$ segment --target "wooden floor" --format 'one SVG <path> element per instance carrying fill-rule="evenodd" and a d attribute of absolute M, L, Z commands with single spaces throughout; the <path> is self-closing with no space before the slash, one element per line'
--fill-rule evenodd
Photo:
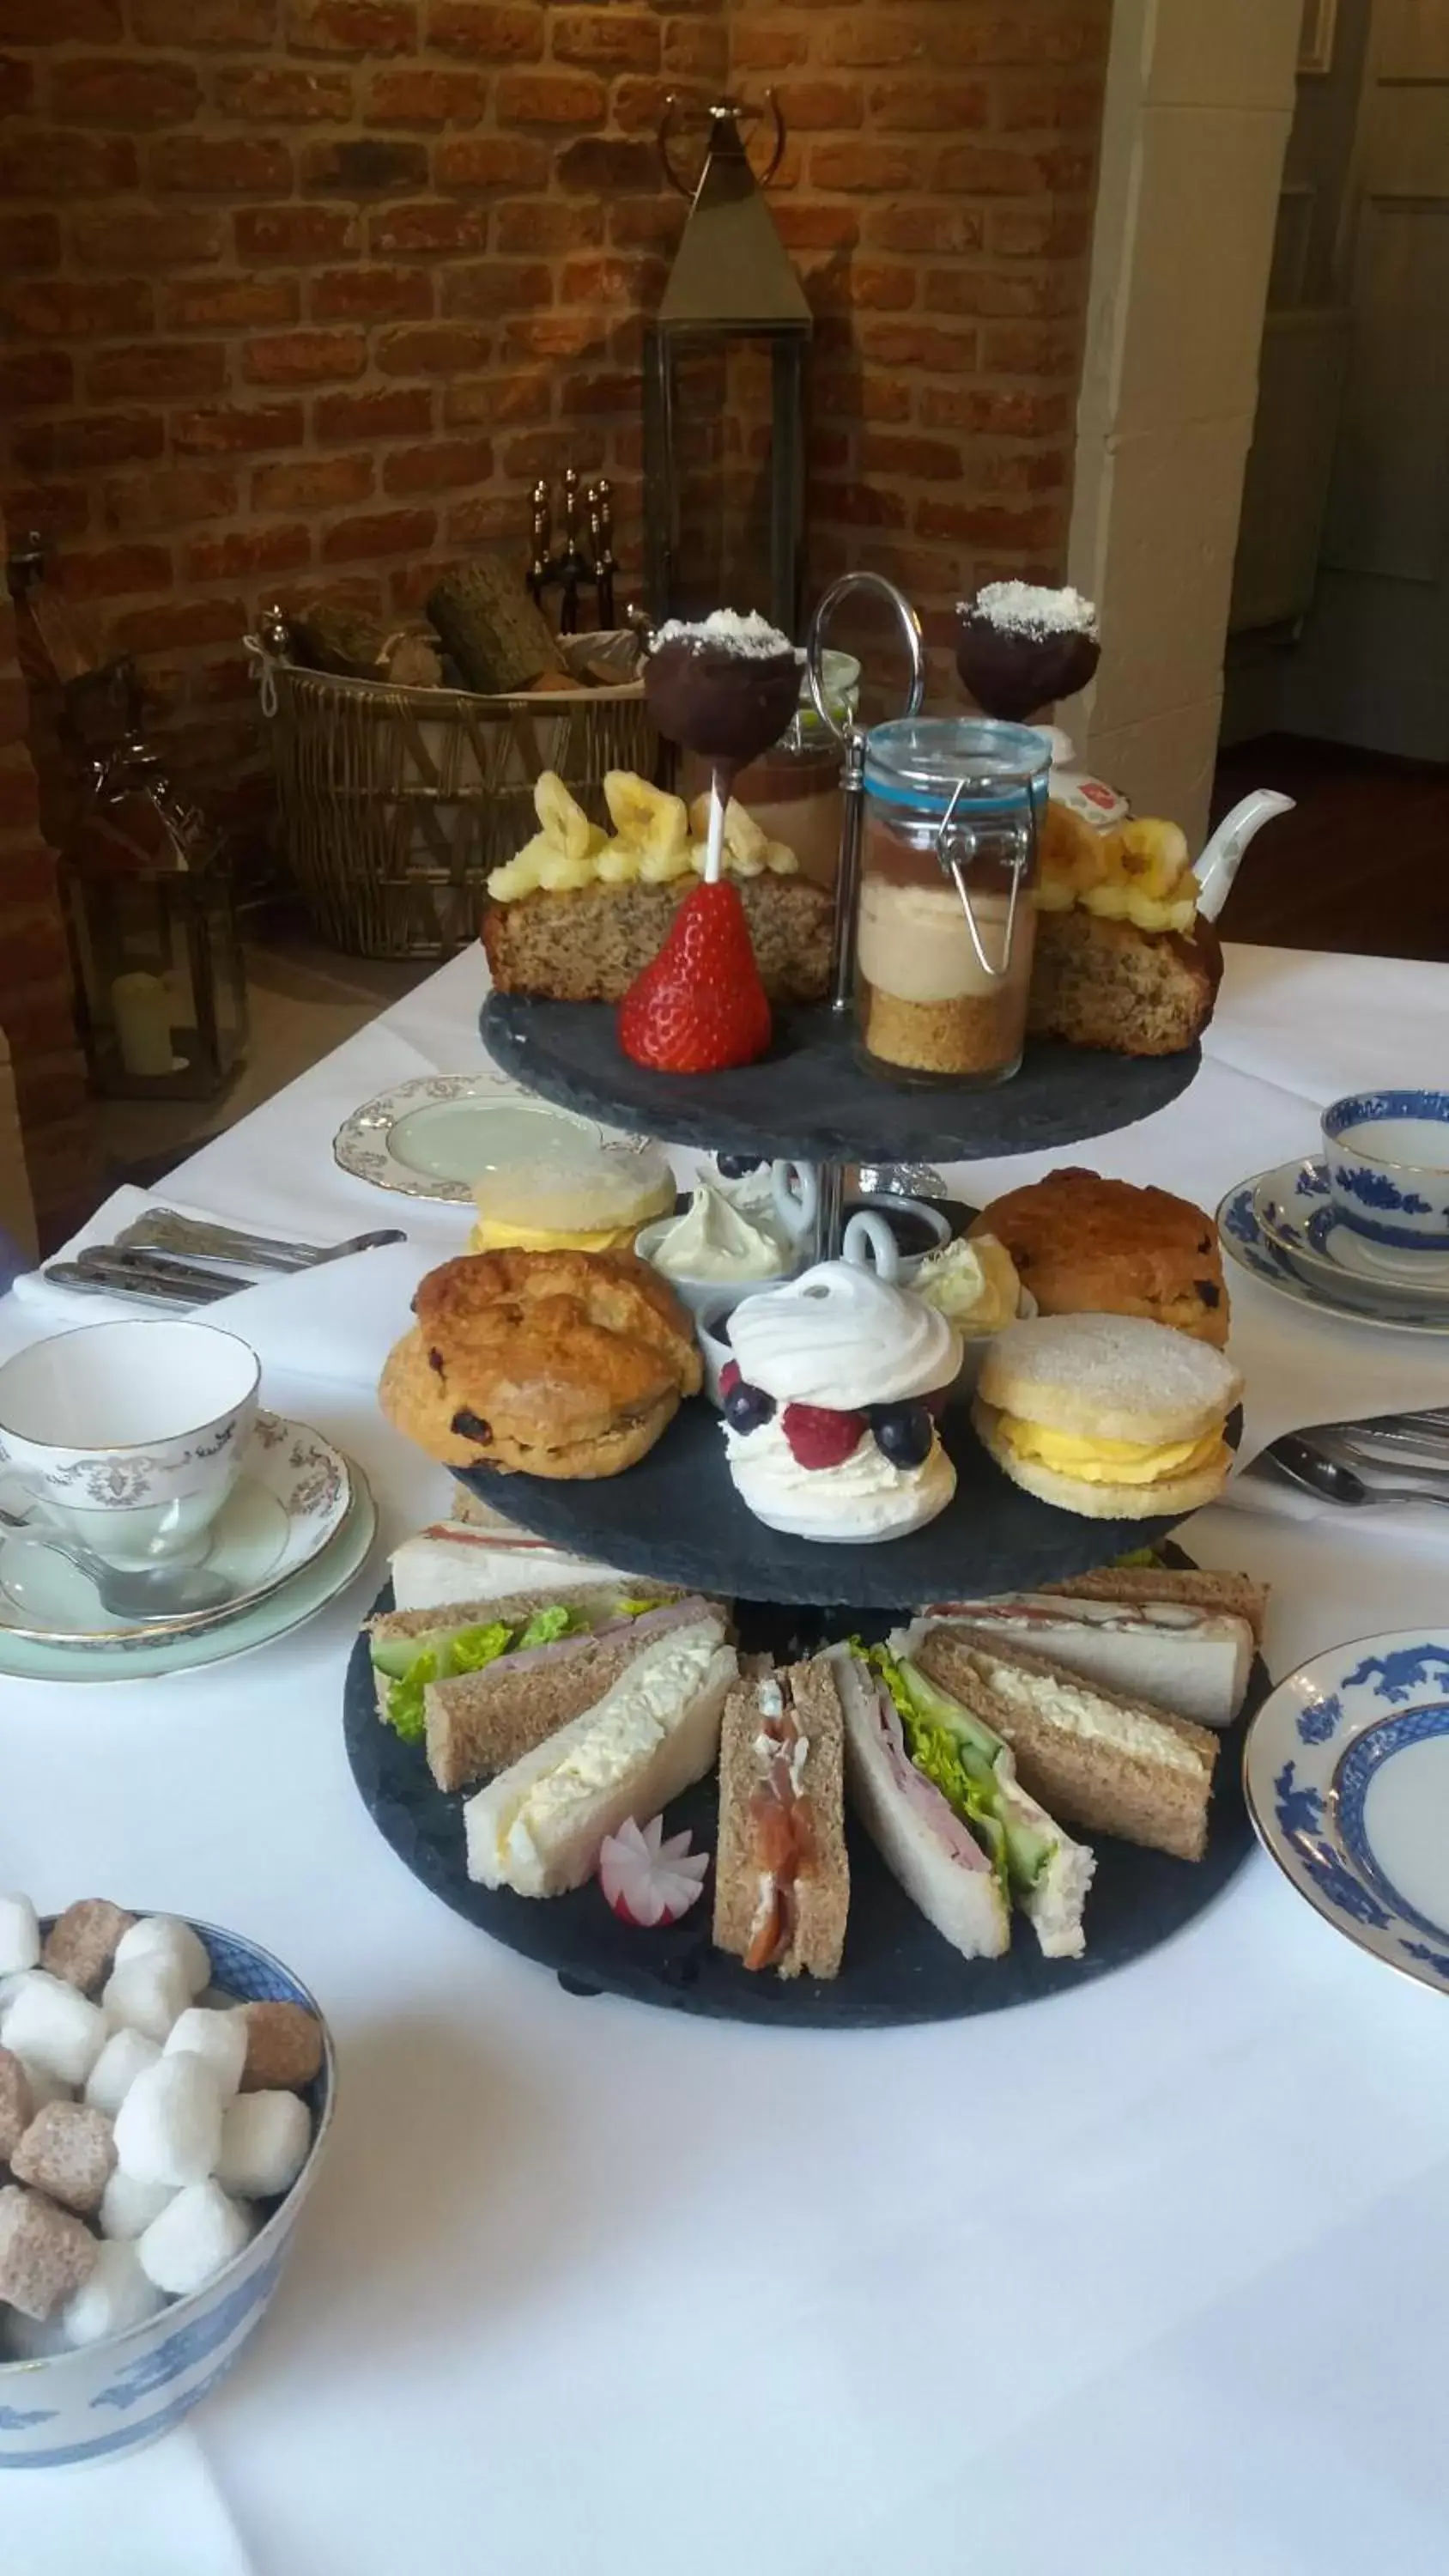
<path fill-rule="evenodd" d="M 1253 787 L 1273 787 L 1297 799 L 1296 810 L 1267 824 L 1252 844 L 1218 926 L 1226 939 L 1449 961 L 1449 767 L 1414 764 L 1288 736 L 1267 736 L 1221 755 L 1213 803 L 1214 822 Z"/>

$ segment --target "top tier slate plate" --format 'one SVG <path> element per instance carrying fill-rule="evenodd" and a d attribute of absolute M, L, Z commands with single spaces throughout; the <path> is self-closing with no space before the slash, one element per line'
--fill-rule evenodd
<path fill-rule="evenodd" d="M 1039 1039 L 1030 1041 L 1019 1075 L 995 1089 L 949 1091 L 900 1089 L 865 1072 L 855 1057 L 853 1019 L 819 1008 L 776 1012 L 774 1043 L 767 1057 L 744 1068 L 703 1076 L 662 1075 L 633 1064 L 619 1049 L 613 1005 L 560 1003 L 493 993 L 480 1016 L 484 1044 L 494 1061 L 527 1088 L 568 1109 L 677 1144 L 823 1162 L 980 1159 L 1056 1148 L 1120 1129 L 1162 1109 L 1188 1087 L 1201 1064 L 1198 1045 L 1161 1058 L 1126 1058 Z"/>

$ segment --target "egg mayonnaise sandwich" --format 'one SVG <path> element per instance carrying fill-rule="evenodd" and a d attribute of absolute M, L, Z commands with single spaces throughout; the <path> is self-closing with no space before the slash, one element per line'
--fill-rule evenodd
<path fill-rule="evenodd" d="M 1180 1517 L 1217 1498 L 1227 1478 L 1232 1458 L 1224 1437 L 1226 1417 L 1242 1396 L 1242 1377 L 1219 1350 L 1163 1325 L 1136 1317 L 1078 1313 L 1017 1322 L 992 1343 L 981 1373 L 972 1419 L 985 1448 L 1011 1480 L 1049 1503 L 1092 1518 Z"/>

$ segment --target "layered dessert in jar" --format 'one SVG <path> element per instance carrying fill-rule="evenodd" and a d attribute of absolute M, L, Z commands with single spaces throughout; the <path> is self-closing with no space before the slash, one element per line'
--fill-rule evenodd
<path fill-rule="evenodd" d="M 1048 758 L 1040 739 L 1017 728 L 910 719 L 872 733 L 866 771 L 867 808 L 857 926 L 858 1013 L 861 1047 L 871 1067 L 899 1080 L 991 1083 L 1009 1078 L 1020 1065 L 1036 923 L 1031 897 L 1038 821 L 1045 808 Z"/>

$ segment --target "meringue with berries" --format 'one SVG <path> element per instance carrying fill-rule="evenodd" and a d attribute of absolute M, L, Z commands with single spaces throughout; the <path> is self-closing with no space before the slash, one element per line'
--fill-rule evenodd
<path fill-rule="evenodd" d="M 960 1335 L 944 1315 L 863 1267 L 837 1260 L 817 1265 L 782 1287 L 750 1297 L 730 1318 L 731 1357 L 720 1378 L 728 1470 L 742 1500 L 764 1525 L 785 1534 L 825 1542 L 866 1544 L 905 1535 L 936 1517 L 952 1499 L 957 1475 L 940 1439 L 934 1415 L 963 1362 Z"/>

